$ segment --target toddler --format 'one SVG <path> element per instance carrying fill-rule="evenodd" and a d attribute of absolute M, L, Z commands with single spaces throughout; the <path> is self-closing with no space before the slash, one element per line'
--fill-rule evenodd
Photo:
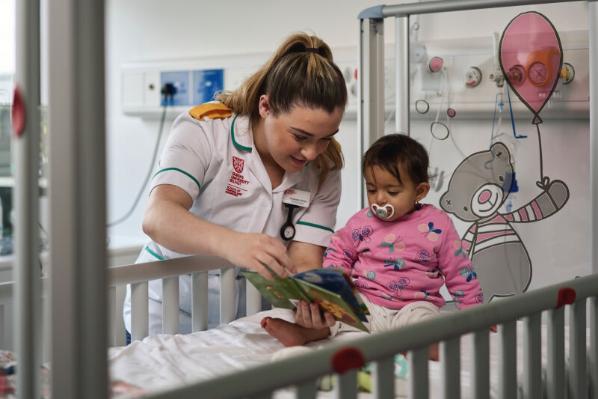
<path fill-rule="evenodd" d="M 429 192 L 427 151 L 418 142 L 405 135 L 393 134 L 378 139 L 365 154 L 363 164 L 369 207 L 361 210 L 349 219 L 346 225 L 334 234 L 324 256 L 323 267 L 338 269 L 350 276 L 361 298 L 369 309 L 368 324 L 371 332 L 382 331 L 403 326 L 438 315 L 444 301 L 439 291 L 444 283 L 459 309 L 483 303 L 481 289 L 467 253 L 462 247 L 460 238 L 447 214 L 433 205 L 420 203 Z M 295 315 L 296 324 L 268 317 L 262 320 L 262 326 L 273 336 L 286 346 L 301 345 L 346 331 L 355 329 L 334 319 L 328 312 L 321 315 L 317 305 L 300 302 Z M 431 349 L 431 358 L 437 358 L 437 347 Z"/>

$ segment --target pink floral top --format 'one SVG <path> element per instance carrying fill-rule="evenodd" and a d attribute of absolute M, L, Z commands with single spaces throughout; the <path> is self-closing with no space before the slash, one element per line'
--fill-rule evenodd
<path fill-rule="evenodd" d="M 350 275 L 358 290 L 373 303 L 391 309 L 399 309 L 414 301 L 428 300 L 440 308 L 445 302 L 438 290 L 445 284 L 459 308 L 466 308 L 483 302 L 483 294 L 467 253 L 462 247 L 461 241 L 450 218 L 446 213 L 431 205 L 423 205 L 395 222 L 385 222 L 374 216 L 368 208 L 361 210 L 349 219 L 346 225 L 334 234 L 324 256 L 323 266 L 327 268 L 338 268 Z"/>

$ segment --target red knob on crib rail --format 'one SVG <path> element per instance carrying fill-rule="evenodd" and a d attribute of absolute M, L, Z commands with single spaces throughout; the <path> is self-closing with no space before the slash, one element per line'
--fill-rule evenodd
<path fill-rule="evenodd" d="M 360 350 L 356 348 L 352 347 L 347 347 L 338 350 L 332 357 L 331 360 L 333 370 L 337 373 L 342 374 L 349 370 L 362 368 L 365 363 L 365 358 Z"/>
<path fill-rule="evenodd" d="M 556 308 L 559 308 L 565 305 L 569 305 L 575 302 L 576 296 L 576 291 L 572 288 L 567 287 L 559 289 L 557 296 L 557 301 Z"/>
<path fill-rule="evenodd" d="M 12 113 L 12 125 L 14 133 L 19 138 L 23 133 L 25 129 L 26 119 L 26 115 L 25 104 L 20 90 L 18 86 L 14 88 L 13 94 Z"/>

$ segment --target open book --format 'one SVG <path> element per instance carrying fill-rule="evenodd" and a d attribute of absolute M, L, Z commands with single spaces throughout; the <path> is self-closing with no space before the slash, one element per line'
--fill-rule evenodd
<path fill-rule="evenodd" d="M 315 269 L 286 278 L 277 278 L 270 280 L 264 278 L 256 272 L 246 271 L 241 272 L 273 306 L 278 307 L 293 309 L 297 301 L 301 300 L 318 303 L 321 308 L 331 314 L 338 320 L 364 331 L 369 331 L 362 322 L 367 322 L 366 315 L 369 314 L 366 306 L 355 296 L 351 285 L 340 271 L 332 269 Z"/>

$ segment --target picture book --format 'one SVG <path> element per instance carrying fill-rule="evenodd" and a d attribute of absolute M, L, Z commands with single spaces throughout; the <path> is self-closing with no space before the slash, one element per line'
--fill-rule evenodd
<path fill-rule="evenodd" d="M 366 317 L 369 313 L 366 306 L 353 294 L 353 288 L 341 271 L 330 269 L 316 269 L 300 273 L 287 278 L 277 278 L 269 280 L 252 271 L 245 271 L 241 272 L 273 306 L 278 307 L 293 309 L 297 301 L 315 302 L 324 310 L 330 313 L 338 320 L 364 331 L 369 331 L 363 323 L 367 321 Z"/>

